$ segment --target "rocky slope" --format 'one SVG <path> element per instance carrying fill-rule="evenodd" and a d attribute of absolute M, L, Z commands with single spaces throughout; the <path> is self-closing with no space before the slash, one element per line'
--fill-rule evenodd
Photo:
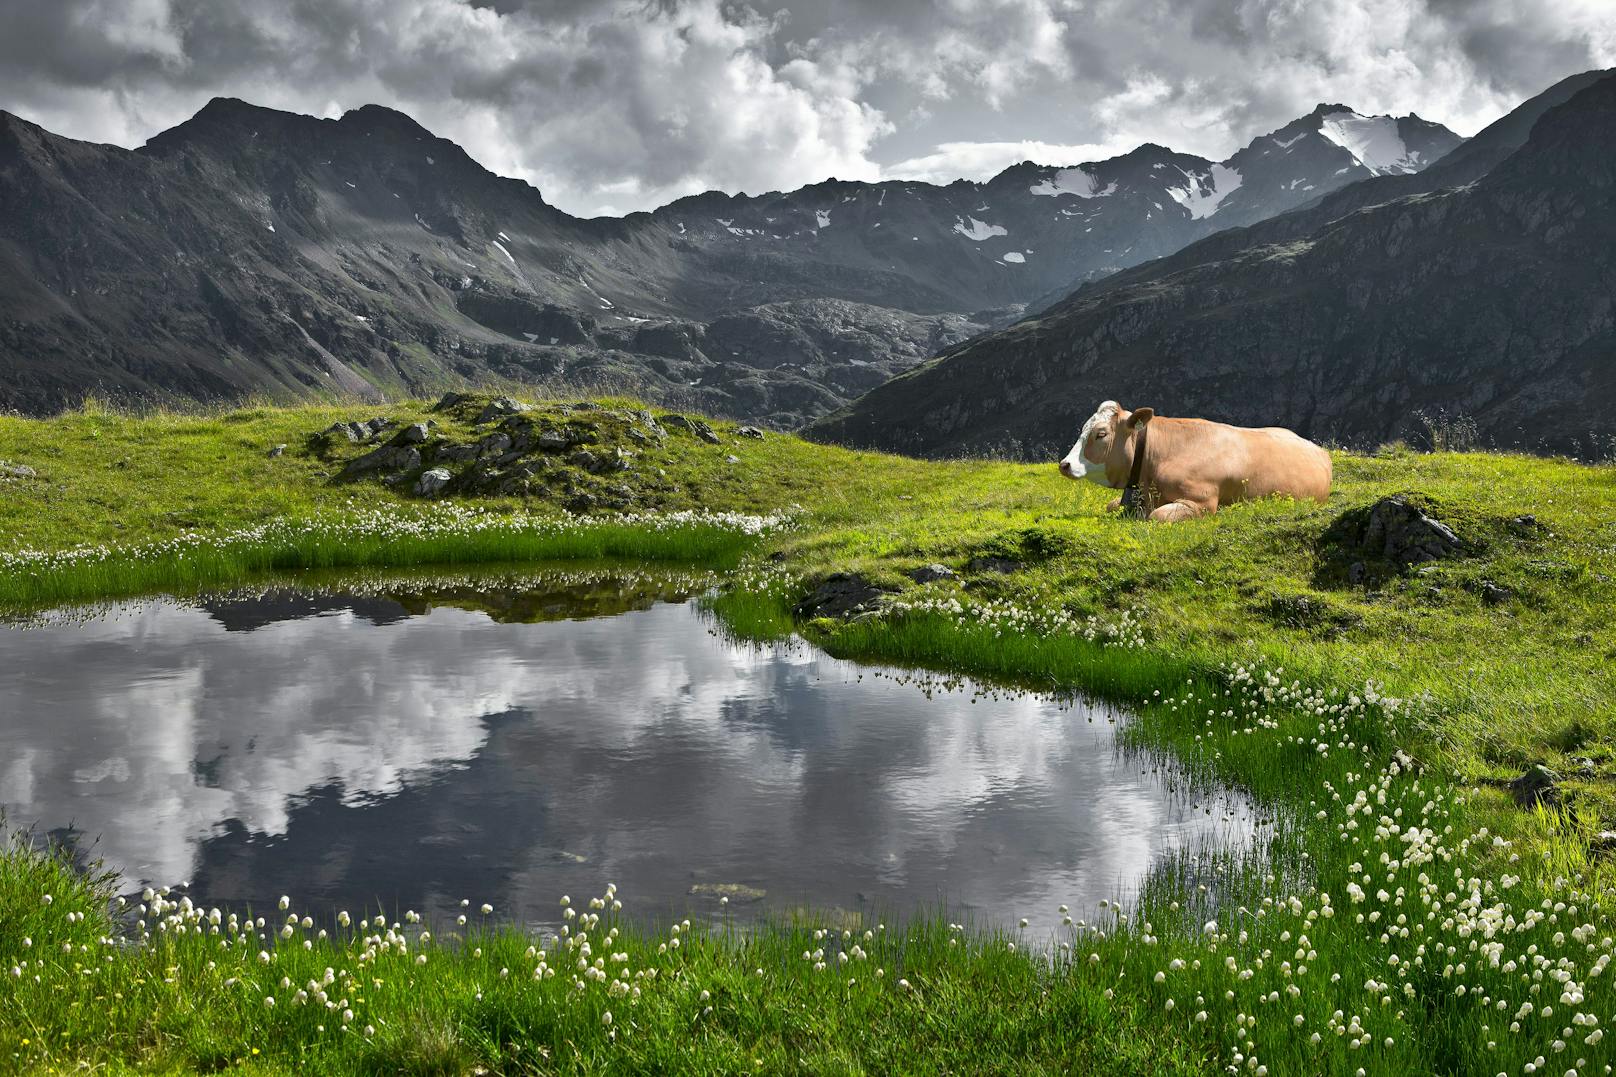
<path fill-rule="evenodd" d="M 809 430 L 825 440 L 933 455 L 996 451 L 1037 458 L 1067 447 L 1086 416 L 1103 398 L 1249 425 L 1283 424 L 1322 440 L 1368 444 L 1417 432 L 1422 412 L 1466 415 L 1487 443 L 1590 454 L 1609 450 L 1616 425 L 1616 77 L 1595 75 L 1545 94 L 1563 103 L 1530 102 L 1444 178 L 1462 185 L 1407 193 L 1419 178 L 1368 181 L 1289 217 L 1212 239 L 1079 292 L 1034 318 L 968 343 L 879 388 Z"/>
<path fill-rule="evenodd" d="M 1365 175 L 1417 171 L 1459 141 L 1450 131 L 1414 118 L 1366 117 L 1329 105 L 1217 163 L 1148 145 L 1114 160 L 1064 169 L 1022 163 L 985 183 L 827 183 L 755 197 L 709 193 L 621 219 L 577 219 L 555 209 L 527 184 L 497 177 L 402 114 L 370 105 L 328 121 L 220 99 L 135 152 L 63 139 L 9 114 L 0 114 L 0 402 L 0 407 L 46 412 L 93 391 L 116 398 L 227 398 L 244 394 L 373 396 L 500 379 L 565 389 L 621 390 L 678 406 L 791 427 L 826 412 L 940 350 L 1017 316 L 1028 302 L 1177 249 L 1218 229 L 1263 219 Z"/>

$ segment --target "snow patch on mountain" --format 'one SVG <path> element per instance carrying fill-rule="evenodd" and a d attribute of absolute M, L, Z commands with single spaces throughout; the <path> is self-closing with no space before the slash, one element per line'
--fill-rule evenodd
<path fill-rule="evenodd" d="M 956 223 L 953 230 L 975 241 L 980 242 L 993 237 L 1008 235 L 1008 230 L 1002 226 L 986 223 L 974 217 L 968 218 L 956 218 Z"/>
<path fill-rule="evenodd" d="M 1225 199 L 1242 185 L 1241 172 L 1221 164 L 1212 164 L 1208 176 L 1199 176 L 1188 171 L 1180 170 L 1187 181 L 1187 187 L 1168 187 L 1165 192 L 1176 202 L 1188 211 L 1192 219 L 1203 219 L 1216 213 Z"/>
<path fill-rule="evenodd" d="M 1272 139 L 1279 147 L 1287 149 L 1294 144 L 1302 139 L 1309 132 L 1303 131 L 1286 140 L 1281 140 L 1276 136 Z"/>
<path fill-rule="evenodd" d="M 1419 171 L 1418 153 L 1409 151 L 1399 133 L 1396 119 L 1389 116 L 1368 117 L 1347 111 L 1328 114 L 1321 119 L 1320 133 L 1326 138 L 1346 150 L 1364 167 L 1377 174 L 1407 174 Z"/>
<path fill-rule="evenodd" d="M 1074 195 L 1081 198 L 1105 197 L 1115 192 L 1117 186 L 1114 181 L 1101 190 L 1097 178 L 1081 167 L 1060 169 L 1052 176 L 1029 188 L 1030 194 L 1043 196 Z"/>
<path fill-rule="evenodd" d="M 816 213 L 817 228 L 821 229 L 829 227 L 831 222 L 830 210 L 817 210 Z"/>
<path fill-rule="evenodd" d="M 1004 262 L 1019 264 L 1024 263 L 1026 259 L 1021 252 L 1013 251 L 1004 253 L 1001 257 Z"/>

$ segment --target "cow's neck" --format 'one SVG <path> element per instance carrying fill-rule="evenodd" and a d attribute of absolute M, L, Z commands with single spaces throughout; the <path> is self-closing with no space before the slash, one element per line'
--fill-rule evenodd
<path fill-rule="evenodd" d="M 1123 510 L 1144 512 L 1146 508 L 1144 491 L 1143 470 L 1146 458 L 1148 426 L 1140 426 L 1133 440 L 1131 463 L 1121 499 Z"/>

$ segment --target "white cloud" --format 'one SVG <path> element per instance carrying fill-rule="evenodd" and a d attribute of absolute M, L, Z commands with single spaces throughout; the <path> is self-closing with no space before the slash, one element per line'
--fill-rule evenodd
<path fill-rule="evenodd" d="M 325 116 L 372 101 L 408 112 L 497 172 L 529 179 L 554 203 L 577 214 L 645 208 L 706 188 L 755 192 L 837 178 L 979 178 L 1026 156 L 1053 165 L 1098 158 L 1150 141 L 1215 159 L 1328 100 L 1369 112 L 1416 112 L 1468 134 L 1560 77 L 1616 61 L 1616 26 L 1608 0 L 1113 0 L 888 0 L 878 5 L 831 4 L 830 0 L 689 0 L 472 4 L 459 0 L 62 0 L 47 4 L 0 0 L 0 105 L 67 135 L 132 145 L 186 118 L 214 94 Z"/>

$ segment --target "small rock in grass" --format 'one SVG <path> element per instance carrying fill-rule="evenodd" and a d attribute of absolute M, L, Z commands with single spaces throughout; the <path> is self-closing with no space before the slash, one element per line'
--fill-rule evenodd
<path fill-rule="evenodd" d="M 1500 606 L 1507 602 L 1514 595 L 1510 590 L 1491 581 L 1484 580 L 1480 585 L 1480 594 L 1485 605 L 1492 606 Z"/>
<path fill-rule="evenodd" d="M 37 473 L 34 468 L 27 465 L 6 463 L 0 463 L 0 479 L 20 479 L 36 477 Z"/>
<path fill-rule="evenodd" d="M 432 468 L 421 473 L 414 487 L 414 493 L 418 496 L 432 497 L 443 490 L 451 480 L 452 474 L 445 468 Z"/>
<path fill-rule="evenodd" d="M 725 462 L 729 464 L 738 464 L 741 462 L 739 457 L 729 453 L 725 458 Z"/>
<path fill-rule="evenodd" d="M 416 445 L 425 441 L 429 435 L 430 431 L 428 423 L 422 422 L 417 422 L 404 427 L 391 439 L 390 444 L 396 446 Z"/>
<path fill-rule="evenodd" d="M 475 423 L 483 423 L 531 410 L 530 405 L 525 404 L 508 397 L 499 397 L 489 403 L 475 419 Z"/>
<path fill-rule="evenodd" d="M 908 574 L 909 578 L 918 583 L 927 583 L 936 581 L 958 579 L 958 573 L 942 564 L 934 563 L 911 570 Z"/>
<path fill-rule="evenodd" d="M 879 587 L 860 575 L 849 573 L 835 573 L 822 580 L 813 591 L 794 607 L 794 613 L 803 618 L 826 617 L 845 618 L 875 609 L 884 595 L 891 592 L 889 588 Z"/>
<path fill-rule="evenodd" d="M 429 409 L 434 412 L 441 412 L 456 406 L 472 398 L 467 394 L 452 391 L 445 394 Z"/>
<path fill-rule="evenodd" d="M 737 431 L 739 436 L 754 439 L 763 439 L 765 435 L 763 431 L 756 427 L 747 425 L 739 427 Z"/>
<path fill-rule="evenodd" d="M 364 429 L 361 424 L 344 422 L 339 421 L 326 428 L 321 432 L 328 435 L 339 435 L 346 438 L 350 442 L 357 442 L 368 435 L 368 430 Z"/>
<path fill-rule="evenodd" d="M 272 459 L 280 457 L 284 454 L 287 448 L 286 444 L 282 443 L 271 447 L 268 451 L 267 456 Z"/>
<path fill-rule="evenodd" d="M 701 440 L 713 444 L 720 444 L 720 439 L 710 425 L 699 419 L 692 419 L 681 414 L 671 413 L 662 416 L 660 421 L 670 427 L 687 429 Z"/>
<path fill-rule="evenodd" d="M 534 442 L 537 448 L 544 451 L 559 451 L 568 448 L 571 442 L 565 432 L 555 429 L 545 429 L 538 433 Z"/>
<path fill-rule="evenodd" d="M 1508 782 L 1506 786 L 1518 807 L 1529 808 L 1541 803 L 1551 808 L 1560 803 L 1561 798 L 1558 786 L 1559 774 L 1541 764 L 1535 764 L 1527 769 L 1521 776 Z"/>

